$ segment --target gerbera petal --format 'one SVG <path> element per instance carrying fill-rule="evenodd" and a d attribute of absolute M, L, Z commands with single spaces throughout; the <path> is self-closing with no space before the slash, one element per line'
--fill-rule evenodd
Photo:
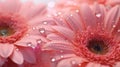
<path fill-rule="evenodd" d="M 40 39 L 38 35 L 33 35 L 35 36 L 31 35 L 27 35 L 29 36 L 26 36 L 20 40 L 15 43 L 16 45 L 21 46 L 27 46 L 25 47 L 30 46 L 35 47 L 37 44 L 37 40 L 39 40 Z"/>
<path fill-rule="evenodd" d="M 39 14 L 39 15 L 43 15 L 44 14 L 45 6 L 46 5 L 39 4 L 39 5 L 32 2 L 34 1 L 31 0 L 26 2 L 29 2 L 27 3 L 23 3 L 21 7 L 21 9 L 19 13 L 26 17 L 28 19 L 32 19 L 32 17 L 34 17 Z"/>
<path fill-rule="evenodd" d="M 115 1 L 111 0 L 107 0 L 106 3 L 107 1 L 107 5 L 113 5 L 111 6 L 115 5 L 120 4 L 120 0 L 113 0 Z"/>
<path fill-rule="evenodd" d="M 63 27 L 59 26 L 53 26 L 52 28 L 57 32 L 55 33 L 62 34 L 62 36 L 63 36 L 70 40 L 73 39 L 74 35 L 74 32 L 68 28 Z"/>
<path fill-rule="evenodd" d="M 20 50 L 23 55 L 25 61 L 29 62 L 30 63 L 35 63 L 36 61 L 35 55 L 33 49 L 29 47 L 19 47 Z"/>
<path fill-rule="evenodd" d="M 13 51 L 14 45 L 10 44 L 0 44 L 0 55 L 5 58 L 9 57 L 12 53 Z"/>
<path fill-rule="evenodd" d="M 10 0 L 12 1 L 8 0 L 1 0 L 0 3 L 0 12 L 8 12 L 6 13 L 10 12 L 14 13 L 15 12 L 19 11 L 19 10 L 21 6 L 21 4 L 19 0 Z"/>
<path fill-rule="evenodd" d="M 56 41 L 47 42 L 43 47 L 43 49 L 46 49 L 53 48 L 57 50 L 62 50 L 60 49 L 64 50 L 68 50 L 73 51 L 72 47 L 73 49 L 73 46 L 71 45 L 72 44 L 66 41 L 61 41 L 63 40 L 59 41 L 56 40 Z"/>
<path fill-rule="evenodd" d="M 17 64 L 22 64 L 24 60 L 23 57 L 22 53 L 16 48 L 15 50 L 14 48 L 13 54 L 10 56 L 11 60 Z"/>
<path fill-rule="evenodd" d="M 81 16 L 82 16 L 84 22 L 87 26 L 96 27 L 97 22 L 96 21 L 96 17 L 93 13 L 89 6 L 90 5 L 84 4 L 83 3 L 80 7 Z"/>
<path fill-rule="evenodd" d="M 52 60 L 53 61 L 60 61 L 60 60 L 69 58 L 76 57 L 76 55 L 71 53 L 72 54 L 62 54 L 58 55 L 57 53 L 57 56 L 53 57 Z"/>
<path fill-rule="evenodd" d="M 47 35 L 47 39 L 52 40 L 65 40 L 65 39 L 58 35 L 53 33 Z"/>
<path fill-rule="evenodd" d="M 76 57 L 72 57 L 74 58 L 70 58 L 64 59 L 57 64 L 57 67 L 75 67 L 73 66 L 78 65 L 86 61 L 82 58 Z"/>
<path fill-rule="evenodd" d="M 75 12 L 75 11 L 71 13 L 67 13 L 69 14 L 65 16 L 67 17 L 64 17 L 67 19 L 65 19 L 68 24 L 72 29 L 74 31 L 79 31 L 83 30 L 84 26 L 81 18 L 79 14 L 79 9 L 78 12 Z"/>
<path fill-rule="evenodd" d="M 118 28 L 116 29 L 120 29 L 119 28 L 118 26 L 119 26 L 118 23 L 119 25 L 120 15 L 120 6 L 118 5 L 114 7 L 108 12 L 108 13 L 106 17 L 105 24 L 106 30 L 109 32 L 115 31 L 112 29 L 116 28 L 117 25 Z M 116 31 L 115 32 L 116 34 Z"/>
<path fill-rule="evenodd" d="M 103 5 L 95 4 L 93 10 L 96 16 L 98 24 L 99 23 L 103 23 L 104 21 L 106 10 L 104 6 Z"/>

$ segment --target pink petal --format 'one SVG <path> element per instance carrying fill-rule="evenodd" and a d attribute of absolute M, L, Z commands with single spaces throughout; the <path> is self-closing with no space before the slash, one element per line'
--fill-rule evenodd
<path fill-rule="evenodd" d="M 18 50 L 16 49 L 14 49 L 14 51 L 12 55 L 10 56 L 11 60 L 17 64 L 22 64 L 24 61 L 22 53 Z"/>
<path fill-rule="evenodd" d="M 9 57 L 12 53 L 13 51 L 14 45 L 12 44 L 0 44 L 0 55 L 5 58 Z"/>
<path fill-rule="evenodd" d="M 48 43 L 44 45 L 43 48 L 43 49 L 47 49 L 52 48 L 52 49 L 61 50 L 61 49 L 64 50 L 69 50 L 70 53 L 71 51 L 72 53 L 73 49 L 74 46 L 70 43 L 66 41 L 61 41 L 63 40 L 59 41 L 55 40 L 57 41 L 46 42 Z"/>
<path fill-rule="evenodd" d="M 33 49 L 29 47 L 23 47 L 19 48 L 21 52 L 22 53 L 25 60 L 26 61 L 30 63 L 35 63 L 36 61 L 35 55 Z"/>
<path fill-rule="evenodd" d="M 53 59 L 55 59 L 55 61 L 59 61 L 63 59 L 69 58 L 76 57 L 76 55 L 71 53 L 72 54 L 59 54 L 61 55 L 56 54 L 58 55 L 52 58 Z"/>
<path fill-rule="evenodd" d="M 21 46 L 27 47 L 30 46 L 30 43 L 32 47 L 38 46 L 36 45 L 38 44 L 37 41 L 38 40 L 40 39 L 38 35 L 30 35 L 23 37 L 23 38 L 15 43 L 16 45 Z"/>
<path fill-rule="evenodd" d="M 54 26 L 52 27 L 56 32 L 56 34 L 59 34 L 69 40 L 72 40 L 74 36 L 74 32 L 68 28 L 67 28 L 60 26 Z"/>
<path fill-rule="evenodd" d="M 31 19 L 36 16 L 41 15 L 43 15 L 45 11 L 45 5 L 41 4 L 37 5 L 38 4 L 34 4 L 32 0 L 28 1 L 27 2 L 22 4 L 21 9 L 19 13 L 26 17 L 27 19 Z"/>
<path fill-rule="evenodd" d="M 84 27 L 83 22 L 79 14 L 79 12 L 74 12 L 70 13 L 67 13 L 69 14 L 65 16 L 67 17 L 65 17 L 68 24 L 72 29 L 74 31 L 80 31 L 78 32 L 83 31 L 81 30 L 85 28 Z M 78 9 L 78 11 L 79 11 L 79 10 Z"/>
<path fill-rule="evenodd" d="M 78 65 L 86 61 L 82 58 L 76 57 L 72 57 L 74 58 L 69 58 L 61 60 L 57 65 L 57 67 L 74 67 L 74 65 Z"/>
<path fill-rule="evenodd" d="M 0 12 L 4 12 L 9 13 L 10 12 L 15 13 L 13 12 L 18 12 L 21 6 L 21 4 L 19 0 L 1 0 L 0 3 Z"/>
<path fill-rule="evenodd" d="M 47 39 L 52 40 L 66 40 L 57 34 L 53 33 L 52 33 L 47 35 Z"/>
<path fill-rule="evenodd" d="M 119 25 L 120 15 L 120 6 L 118 5 L 114 7 L 108 12 L 108 13 L 105 20 L 105 26 L 108 32 L 112 32 L 113 30 L 116 26 L 116 25 L 119 26 L 118 23 Z M 118 29 L 119 29 L 119 28 L 118 27 Z"/>
<path fill-rule="evenodd" d="M 106 10 L 104 6 L 103 5 L 95 4 L 93 10 L 96 16 L 96 19 L 98 23 L 103 23 L 104 21 Z"/>
<path fill-rule="evenodd" d="M 96 17 L 94 13 L 93 15 L 93 11 L 90 9 L 89 5 L 85 4 L 82 4 L 80 7 L 80 12 L 82 13 L 80 13 L 83 19 L 83 20 L 87 26 L 90 26 L 94 28 L 95 27 L 96 27 L 97 22 L 96 21 Z"/>

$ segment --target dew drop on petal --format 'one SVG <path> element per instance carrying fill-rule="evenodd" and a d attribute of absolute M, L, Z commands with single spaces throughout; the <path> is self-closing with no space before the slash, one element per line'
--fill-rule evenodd
<path fill-rule="evenodd" d="M 119 32 L 120 32 L 120 29 L 116 30 Z"/>
<path fill-rule="evenodd" d="M 76 61 L 72 60 L 71 63 L 71 64 L 75 65 L 73 64 L 76 64 Z"/>
<path fill-rule="evenodd" d="M 70 14 L 71 17 L 74 15 Z"/>
<path fill-rule="evenodd" d="M 32 47 L 32 43 L 30 42 L 28 42 L 27 45 L 28 46 Z"/>
<path fill-rule="evenodd" d="M 54 58 L 52 58 L 51 61 L 54 62 L 57 60 Z"/>
<path fill-rule="evenodd" d="M 61 15 L 63 13 L 59 12 L 58 11 L 58 15 Z"/>
<path fill-rule="evenodd" d="M 98 13 L 97 12 L 96 17 L 100 18 L 98 17 L 101 17 L 101 15 L 102 14 Z"/>
<path fill-rule="evenodd" d="M 79 12 L 79 10 L 76 10 L 76 12 Z"/>
<path fill-rule="evenodd" d="M 44 21 L 46 22 L 43 22 L 44 25 L 48 24 L 48 22 Z"/>
<path fill-rule="evenodd" d="M 35 30 L 37 28 L 34 27 L 31 29 Z"/>
<path fill-rule="evenodd" d="M 17 49 L 16 47 L 16 51 L 19 51 L 18 47 Z"/>
<path fill-rule="evenodd" d="M 37 43 L 39 44 L 43 41 L 41 39 L 37 39 Z"/>
<path fill-rule="evenodd" d="M 64 56 L 62 55 L 59 57 L 64 58 Z"/>
<path fill-rule="evenodd" d="M 115 26 L 117 25 L 113 25 L 113 28 L 117 27 Z"/>
<path fill-rule="evenodd" d="M 39 31 L 42 35 L 43 34 L 45 33 L 45 29 L 44 28 L 40 28 Z"/>

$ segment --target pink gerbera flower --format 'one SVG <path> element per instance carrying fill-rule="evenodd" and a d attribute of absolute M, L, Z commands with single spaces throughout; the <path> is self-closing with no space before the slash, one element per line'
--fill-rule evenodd
<path fill-rule="evenodd" d="M 66 10 L 62 9 L 62 11 L 56 12 L 54 17 L 50 17 L 50 19 L 44 21 L 49 22 L 47 25 L 41 25 L 40 27 L 44 28 L 45 32 L 46 30 L 45 36 L 48 41 L 44 46 L 43 44 L 43 50 L 53 50 L 60 53 L 51 58 L 51 63 L 55 63 L 56 64 L 55 67 L 119 67 L 120 65 L 120 44 L 119 46 L 120 40 L 120 35 L 119 37 L 120 29 L 119 31 L 120 27 L 120 5 L 117 5 L 113 7 L 106 11 L 106 7 L 104 5 L 96 4 L 90 6 L 87 4 L 82 4 L 78 7 L 72 7 L 68 9 L 65 6 Z"/>
<path fill-rule="evenodd" d="M 37 25 L 42 14 L 43 16 L 45 11 L 45 6 L 44 6 L 40 4 L 36 4 L 32 2 L 34 1 L 28 0 L 30 1 L 18 0 L 0 0 L 0 67 L 3 65 L 3 67 L 10 66 L 8 67 L 12 66 L 8 64 L 19 64 L 17 65 L 23 64 L 24 60 L 27 62 L 31 63 L 35 63 L 36 60 L 34 54 L 32 47 L 35 47 L 39 42 L 40 41 L 39 36 L 40 32 L 39 34 L 39 29 L 36 29 L 36 25 Z"/>

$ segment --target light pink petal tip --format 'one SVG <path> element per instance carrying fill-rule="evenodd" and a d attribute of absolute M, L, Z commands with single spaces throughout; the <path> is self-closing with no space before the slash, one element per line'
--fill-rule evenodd
<path fill-rule="evenodd" d="M 91 9 L 88 4 L 82 4 L 80 7 L 81 17 L 82 15 L 83 20 L 86 25 L 87 26 L 96 27 L 97 22 L 96 21 L 96 17 L 92 10 Z"/>
<path fill-rule="evenodd" d="M 14 49 L 14 51 L 12 55 L 10 56 L 11 60 L 17 64 L 23 64 L 23 60 L 24 61 L 22 53 L 18 50 L 20 49 L 15 48 L 17 49 Z"/>
<path fill-rule="evenodd" d="M 116 34 L 120 28 L 120 6 L 118 5 L 114 7 L 108 12 L 108 13 L 106 17 L 105 24 L 106 29 L 108 32 L 112 32 L 112 33 Z"/>
<path fill-rule="evenodd" d="M 97 22 L 99 23 L 103 23 L 104 21 L 105 16 L 106 14 L 106 10 L 104 5 L 100 5 L 96 3 L 95 2 L 93 9 L 94 13 L 96 17 Z"/>
<path fill-rule="evenodd" d="M 0 44 L 0 55 L 5 58 L 9 57 L 12 53 L 13 51 L 14 45 L 10 44 Z"/>
<path fill-rule="evenodd" d="M 66 18 L 67 25 L 68 24 L 73 31 L 81 31 L 84 27 L 82 20 L 79 14 L 79 10 L 76 10 L 76 13 L 75 11 L 71 13 L 68 13 L 71 15 L 66 15 L 65 19 Z"/>

